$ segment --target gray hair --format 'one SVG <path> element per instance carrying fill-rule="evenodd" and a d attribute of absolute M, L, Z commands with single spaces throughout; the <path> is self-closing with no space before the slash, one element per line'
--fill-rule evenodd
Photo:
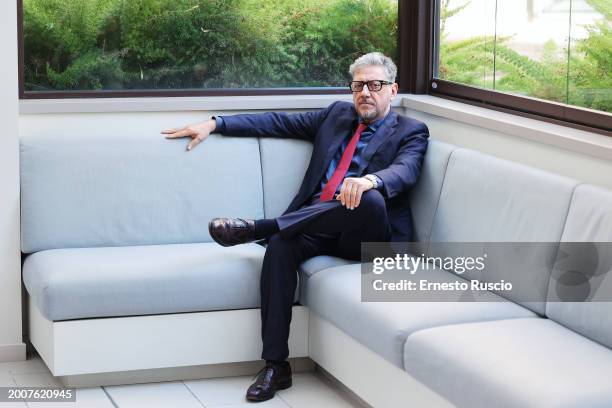
<path fill-rule="evenodd" d="M 356 59 L 350 67 L 349 72 L 353 78 L 355 70 L 368 66 L 379 66 L 383 67 L 387 77 L 387 80 L 393 83 L 395 81 L 397 73 L 397 68 L 392 59 L 379 52 L 371 52 L 360 57 Z"/>

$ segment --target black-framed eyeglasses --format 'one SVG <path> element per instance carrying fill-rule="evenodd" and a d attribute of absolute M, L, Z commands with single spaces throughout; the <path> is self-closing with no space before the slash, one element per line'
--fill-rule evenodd
<path fill-rule="evenodd" d="M 369 91 L 374 92 L 380 91 L 384 85 L 388 85 L 392 84 L 391 82 L 382 80 L 373 80 L 369 81 L 352 81 L 348 84 L 352 92 L 361 92 L 366 84 Z"/>

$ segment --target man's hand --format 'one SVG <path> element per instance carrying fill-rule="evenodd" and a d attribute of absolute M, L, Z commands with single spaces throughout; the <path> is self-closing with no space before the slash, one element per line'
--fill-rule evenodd
<path fill-rule="evenodd" d="M 185 126 L 187 127 L 164 130 L 160 133 L 168 135 L 165 137 L 169 139 L 184 137 L 190 136 L 192 140 L 187 147 L 188 152 L 191 150 L 208 137 L 210 133 L 214 131 L 216 127 L 216 121 L 212 119 L 205 122 Z"/>
<path fill-rule="evenodd" d="M 369 180 L 365 178 L 355 178 L 349 177 L 344 179 L 339 193 L 336 198 L 336 199 L 341 201 L 342 205 L 351 210 L 355 208 L 360 204 L 361 198 L 363 193 L 373 188 L 373 183 Z"/>

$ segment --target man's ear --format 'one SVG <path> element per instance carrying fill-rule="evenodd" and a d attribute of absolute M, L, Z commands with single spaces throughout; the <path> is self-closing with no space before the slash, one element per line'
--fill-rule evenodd
<path fill-rule="evenodd" d="M 397 95 L 398 91 L 398 85 L 397 83 L 393 83 L 391 86 L 391 99 L 392 99 Z"/>

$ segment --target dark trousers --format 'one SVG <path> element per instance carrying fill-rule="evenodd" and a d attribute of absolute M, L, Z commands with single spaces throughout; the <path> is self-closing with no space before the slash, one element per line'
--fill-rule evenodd
<path fill-rule="evenodd" d="M 361 242 L 389 241 L 390 231 L 384 199 L 380 192 L 371 189 L 363 194 L 360 205 L 353 210 L 346 209 L 339 201 L 317 202 L 277 218 L 280 231 L 270 237 L 264 258 L 260 283 L 263 350 L 262 358 L 266 360 L 283 361 L 289 356 L 288 341 L 292 310 L 297 283 L 297 269 L 304 260 L 319 255 L 333 255 L 349 259 L 360 260 Z"/>

